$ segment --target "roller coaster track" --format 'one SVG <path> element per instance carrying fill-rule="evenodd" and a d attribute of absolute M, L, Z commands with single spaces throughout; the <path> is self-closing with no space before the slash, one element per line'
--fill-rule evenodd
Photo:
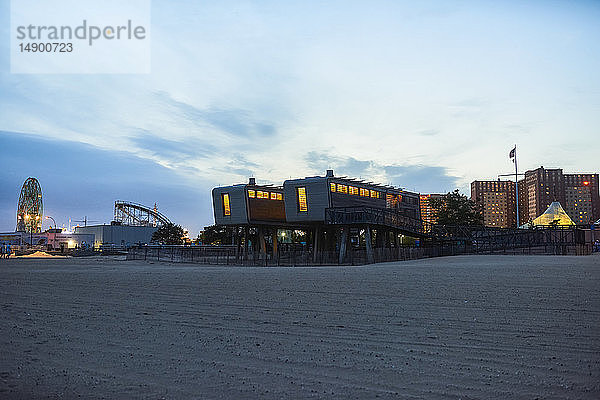
<path fill-rule="evenodd" d="M 148 226 L 159 227 L 163 225 L 171 224 L 171 221 L 163 214 L 159 212 L 156 207 L 152 208 L 139 204 L 131 202 L 116 200 L 114 207 L 114 221 L 127 225 L 134 226 Z"/>

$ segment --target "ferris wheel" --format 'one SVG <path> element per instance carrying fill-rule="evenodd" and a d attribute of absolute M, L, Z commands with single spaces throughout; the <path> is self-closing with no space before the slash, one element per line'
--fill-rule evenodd
<path fill-rule="evenodd" d="M 21 190 L 19 200 L 17 211 L 17 231 L 26 232 L 37 233 L 41 232 L 43 212 L 43 206 L 41 186 L 36 178 L 29 177 L 24 183 Z"/>

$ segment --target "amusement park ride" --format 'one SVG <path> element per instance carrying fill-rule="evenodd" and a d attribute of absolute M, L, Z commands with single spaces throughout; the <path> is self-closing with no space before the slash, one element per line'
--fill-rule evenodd
<path fill-rule="evenodd" d="M 22 186 L 19 199 L 17 211 L 17 232 L 37 233 L 41 233 L 43 217 L 43 202 L 41 186 L 36 178 L 29 177 Z M 159 212 L 156 203 L 153 208 L 136 203 L 124 201 L 115 201 L 114 208 L 114 222 L 122 225 L 159 227 L 164 225 L 172 223 L 165 215 Z M 80 221 L 72 221 L 84 223 L 84 227 L 90 222 L 98 222 L 88 220 L 86 216 L 85 219 Z M 54 224 L 56 228 L 56 222 Z"/>
<path fill-rule="evenodd" d="M 119 201 L 115 201 L 114 210 L 114 221 L 122 225 L 137 226 L 144 226 L 159 227 L 163 225 L 171 224 L 171 221 L 164 215 L 159 212 L 156 204 L 151 208 L 136 203 L 117 200 Z"/>
<path fill-rule="evenodd" d="M 21 190 L 17 211 L 17 225 L 16 230 L 21 232 L 36 233 L 40 233 L 41 231 L 43 215 L 43 208 L 42 193 L 40 185 L 36 178 L 29 177 L 24 183 Z"/>

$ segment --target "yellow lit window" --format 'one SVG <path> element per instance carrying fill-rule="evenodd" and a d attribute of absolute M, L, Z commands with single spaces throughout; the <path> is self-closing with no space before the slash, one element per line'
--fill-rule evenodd
<path fill-rule="evenodd" d="M 349 193 L 352 195 L 358 195 L 359 193 L 359 191 L 357 187 L 349 186 Z"/>
<path fill-rule="evenodd" d="M 370 190 L 370 197 L 373 198 L 378 198 L 378 192 L 374 190 Z"/>
<path fill-rule="evenodd" d="M 298 212 L 307 212 L 307 204 L 306 191 L 305 187 L 297 187 L 297 198 Z"/>
<path fill-rule="evenodd" d="M 251 198 L 255 198 L 256 194 L 256 191 L 254 190 L 248 190 L 248 197 Z"/>
<path fill-rule="evenodd" d="M 335 192 L 336 190 L 336 184 L 334 183 L 330 183 L 330 190 L 331 192 Z"/>
<path fill-rule="evenodd" d="M 362 196 L 364 196 L 368 197 L 369 195 L 369 191 L 367 190 L 368 189 L 360 188 L 360 195 Z"/>
<path fill-rule="evenodd" d="M 338 184 L 337 186 L 337 190 L 340 194 L 341 193 L 347 194 L 348 192 L 348 187 L 346 185 Z"/>
<path fill-rule="evenodd" d="M 283 195 L 281 193 L 277 193 L 277 200 L 283 200 Z"/>
<path fill-rule="evenodd" d="M 277 200 L 277 193 L 273 192 L 271 192 L 270 197 L 271 200 Z"/>
<path fill-rule="evenodd" d="M 230 204 L 229 195 L 228 193 L 224 193 L 226 194 L 222 194 L 223 212 L 224 216 L 230 216 L 231 214 Z"/>

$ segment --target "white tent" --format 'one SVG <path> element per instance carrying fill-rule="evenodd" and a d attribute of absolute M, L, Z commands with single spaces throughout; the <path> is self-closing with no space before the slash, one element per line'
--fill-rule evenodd
<path fill-rule="evenodd" d="M 552 202 L 546 211 L 531 222 L 533 226 L 566 226 L 575 225 L 574 223 L 564 210 L 559 202 Z"/>

